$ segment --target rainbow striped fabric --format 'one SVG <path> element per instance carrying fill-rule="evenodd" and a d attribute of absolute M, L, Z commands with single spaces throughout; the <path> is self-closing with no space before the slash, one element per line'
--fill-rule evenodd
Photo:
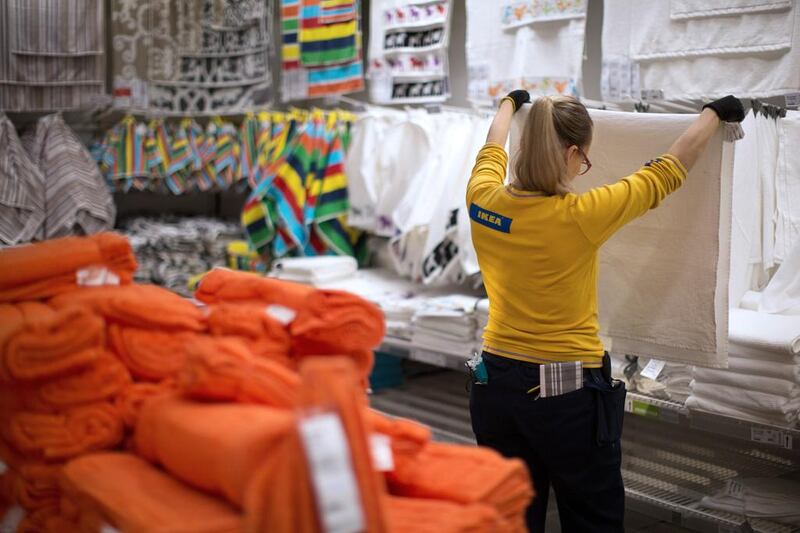
<path fill-rule="evenodd" d="M 287 101 L 355 92 L 364 89 L 361 38 L 358 4 L 354 1 L 344 3 L 337 0 L 281 0 L 282 62 L 282 100 Z"/>

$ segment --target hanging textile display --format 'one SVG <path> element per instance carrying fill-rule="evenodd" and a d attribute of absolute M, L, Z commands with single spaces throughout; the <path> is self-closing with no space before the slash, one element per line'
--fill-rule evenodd
<path fill-rule="evenodd" d="M 54 111 L 97 107 L 105 102 L 106 59 L 105 55 L 104 2 L 100 0 L 74 0 L 67 2 L 48 0 L 8 0 L 0 4 L 0 109 L 15 111 Z"/>
<path fill-rule="evenodd" d="M 647 99 L 694 99 L 709 100 L 733 93 L 739 97 L 772 97 L 800 90 L 800 54 L 796 53 L 800 37 L 800 5 L 796 2 L 771 2 L 754 5 L 718 1 L 702 2 L 663 0 L 640 2 L 629 0 L 608 0 L 604 5 L 602 45 L 603 59 L 601 86 L 604 99 L 617 101 Z"/>
<path fill-rule="evenodd" d="M 262 255 L 272 257 L 320 255 L 348 255 L 363 258 L 365 235 L 347 225 L 348 200 L 346 176 L 344 172 L 344 154 L 349 141 L 349 130 L 354 117 L 344 113 L 336 112 L 328 114 L 318 110 L 306 114 L 298 111 L 290 114 L 275 142 L 267 166 L 258 168 L 258 181 L 246 203 L 242 213 L 242 223 L 251 246 Z"/>
<path fill-rule="evenodd" d="M 274 152 L 274 142 L 280 142 L 284 126 L 281 122 L 284 115 L 280 113 L 247 113 L 239 126 L 219 117 L 212 117 L 205 127 L 192 119 L 186 118 L 173 122 L 160 119 L 142 122 L 130 115 L 125 117 L 92 146 L 91 151 L 112 190 L 123 192 L 134 190 L 181 194 L 194 191 L 211 191 L 226 190 L 234 186 L 244 188 L 254 186 L 259 180 L 258 170 L 267 165 Z"/>
<path fill-rule="evenodd" d="M 356 92 L 363 89 L 363 72 L 359 4 L 357 0 L 280 0 L 281 20 L 282 101 L 289 101 Z"/>
<path fill-rule="evenodd" d="M 479 105 L 495 105 L 498 99 L 515 89 L 525 89 L 534 96 L 561 94 L 579 96 L 582 91 L 582 69 L 588 0 L 504 0 L 500 2 L 487 2 L 480 0 L 467 0 L 467 40 L 466 49 L 468 73 L 468 100 Z"/>
<path fill-rule="evenodd" d="M 622 228 L 600 248 L 598 294 L 600 334 L 608 339 L 606 348 L 614 353 L 646 356 L 662 360 L 714 367 L 726 367 L 728 354 L 728 294 L 733 160 L 732 145 L 724 142 L 721 129 L 711 140 L 681 187 L 656 209 Z M 671 142 L 682 134 L 697 116 L 614 112 L 589 110 L 595 126 L 591 154 L 594 165 L 589 173 L 574 183 L 579 192 L 617 181 L 641 168 L 649 160 L 667 151 Z M 514 116 L 511 133 L 512 169 L 522 129 L 530 108 L 526 107 Z"/>
<path fill-rule="evenodd" d="M 121 108 L 154 109 L 175 112 L 205 112 L 243 110 L 268 102 L 271 97 L 272 78 L 269 66 L 272 39 L 270 2 L 251 0 L 149 0 L 138 2 L 112 0 L 111 7 L 113 54 L 113 87 L 114 105 Z"/>
<path fill-rule="evenodd" d="M 407 0 L 382 0 L 371 4 L 369 69 L 370 97 L 375 103 L 405 103 L 442 102 L 448 99 L 450 94 L 447 54 L 449 44 L 452 3 L 448 0 L 434 2 Z"/>

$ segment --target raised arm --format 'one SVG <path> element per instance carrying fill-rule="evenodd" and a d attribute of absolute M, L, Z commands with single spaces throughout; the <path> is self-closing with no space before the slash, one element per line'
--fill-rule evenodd
<path fill-rule="evenodd" d="M 511 121 L 514 113 L 521 108 L 523 104 L 530 101 L 530 96 L 528 92 L 523 90 L 515 90 L 502 99 L 498 110 L 489 129 L 486 142 L 498 144 L 504 146 L 508 137 Z"/>
<path fill-rule="evenodd" d="M 672 145 L 668 153 L 676 157 L 688 171 L 692 168 L 719 126 L 720 122 L 741 122 L 744 118 L 744 110 L 740 101 L 732 96 L 727 96 L 704 106 L 702 112 L 697 119 Z"/>

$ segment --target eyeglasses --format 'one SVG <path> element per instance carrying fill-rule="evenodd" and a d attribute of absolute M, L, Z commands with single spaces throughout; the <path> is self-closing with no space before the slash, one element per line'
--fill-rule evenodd
<path fill-rule="evenodd" d="M 588 158 L 583 150 L 579 147 L 577 147 L 578 151 L 583 158 L 581 165 L 580 171 L 579 171 L 578 175 L 583 175 L 589 172 L 592 166 L 592 164 Z"/>

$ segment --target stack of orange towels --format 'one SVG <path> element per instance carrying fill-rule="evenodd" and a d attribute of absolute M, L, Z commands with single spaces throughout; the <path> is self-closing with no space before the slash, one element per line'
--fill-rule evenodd
<path fill-rule="evenodd" d="M 433 444 L 429 430 L 411 421 L 390 419 L 370 410 L 363 385 L 372 365 L 372 350 L 383 338 L 383 316 L 375 306 L 353 295 L 223 270 L 212 271 L 202 281 L 196 295 L 201 305 L 157 287 L 130 283 L 136 263 L 127 242 L 116 234 L 60 239 L 0 252 L 0 461 L 0 513 L 19 518 L 17 532 L 96 532 L 106 524 L 122 531 L 153 532 L 196 531 L 202 533 L 280 531 L 321 532 L 343 518 L 325 513 L 327 497 L 337 509 L 343 494 L 327 494 L 317 478 L 320 454 L 308 421 L 325 420 L 338 428 L 340 470 L 350 481 L 350 525 L 354 519 L 363 531 L 472 533 L 518 530 L 532 491 L 525 467 L 486 450 Z M 393 464 L 378 471 L 374 459 L 375 433 L 388 442 Z"/>

